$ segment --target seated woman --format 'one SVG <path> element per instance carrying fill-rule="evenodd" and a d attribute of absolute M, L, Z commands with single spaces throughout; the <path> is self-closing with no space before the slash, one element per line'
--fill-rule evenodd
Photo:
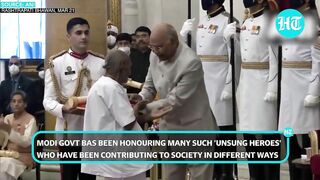
<path fill-rule="evenodd" d="M 34 163 L 31 156 L 31 140 L 33 135 L 37 130 L 36 122 L 34 117 L 32 115 L 25 111 L 27 104 L 26 98 L 26 94 L 22 91 L 17 91 L 12 93 L 11 97 L 10 106 L 13 113 L 6 116 L 0 124 L 0 128 L 6 130 L 9 134 L 9 140 L 7 146 L 4 148 L 9 151 L 13 151 L 18 152 L 19 156 L 15 158 L 13 157 L 4 157 L 7 155 L 3 154 L 2 157 L 0 154 L 0 179 L 5 180 L 11 180 L 16 179 L 23 173 L 25 169 L 33 167 Z"/>

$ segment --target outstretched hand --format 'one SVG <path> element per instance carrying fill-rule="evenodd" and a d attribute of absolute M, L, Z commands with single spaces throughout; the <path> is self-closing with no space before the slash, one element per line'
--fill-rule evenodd
<path fill-rule="evenodd" d="M 140 123 L 143 123 L 157 119 L 165 115 L 171 111 L 173 109 L 171 105 L 164 106 L 162 107 L 152 108 L 148 107 L 149 102 L 147 101 L 139 101 L 134 107 L 134 113 L 137 119 Z"/>
<path fill-rule="evenodd" d="M 11 126 L 3 122 L 0 122 L 0 130 L 2 130 L 8 133 L 12 132 L 11 131 Z"/>

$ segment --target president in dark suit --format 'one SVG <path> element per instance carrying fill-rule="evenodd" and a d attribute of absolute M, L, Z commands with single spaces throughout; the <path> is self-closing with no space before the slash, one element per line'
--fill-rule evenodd
<path fill-rule="evenodd" d="M 11 93 L 17 90 L 21 90 L 25 92 L 27 95 L 28 103 L 27 108 L 27 112 L 31 113 L 32 115 L 36 110 L 36 101 L 32 98 L 36 97 L 32 90 L 34 84 L 33 80 L 22 74 L 21 73 L 21 69 L 22 63 L 18 56 L 12 56 L 10 59 L 9 63 L 9 67 L 10 77 L 2 81 L 0 85 L 0 116 L 1 114 L 4 116 L 10 113 L 11 113 L 11 109 L 9 105 L 10 103 L 10 99 Z"/>

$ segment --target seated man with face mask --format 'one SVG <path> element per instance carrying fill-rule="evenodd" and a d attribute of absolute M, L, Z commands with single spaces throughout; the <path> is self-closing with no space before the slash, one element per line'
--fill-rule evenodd
<path fill-rule="evenodd" d="M 121 33 L 117 35 L 116 40 L 116 47 L 117 49 L 122 51 L 125 52 L 128 56 L 130 55 L 130 51 L 132 40 L 132 38 L 130 34 L 126 33 Z"/>
<path fill-rule="evenodd" d="M 22 63 L 18 56 L 12 56 L 9 61 L 9 67 L 10 76 L 0 83 L 0 116 L 1 114 L 4 116 L 11 113 L 12 112 L 9 103 L 10 105 L 10 97 L 11 93 L 17 90 L 21 90 L 25 92 L 30 97 L 27 103 L 28 104 L 27 108 L 27 112 L 31 113 L 32 114 L 36 111 L 34 108 L 36 102 L 33 100 L 34 94 L 32 90 L 34 83 L 31 79 L 21 73 Z"/>

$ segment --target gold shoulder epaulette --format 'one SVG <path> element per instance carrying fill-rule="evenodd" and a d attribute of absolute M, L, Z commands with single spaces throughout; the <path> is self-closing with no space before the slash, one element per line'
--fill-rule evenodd
<path fill-rule="evenodd" d="M 101 54 L 94 52 L 90 50 L 87 52 L 92 55 L 100 58 L 105 59 L 105 56 Z"/>
<path fill-rule="evenodd" d="M 67 50 L 64 50 L 56 54 L 51 56 L 49 59 L 49 60 L 53 60 L 58 57 L 63 55 L 64 54 L 68 52 Z"/>
<path fill-rule="evenodd" d="M 47 63 L 45 67 L 49 67 L 47 65 L 48 65 L 52 66 L 50 65 L 54 66 L 53 65 L 52 61 L 58 57 L 59 57 L 68 52 L 67 50 L 64 50 L 54 55 L 50 56 L 48 61 L 47 62 Z"/>

